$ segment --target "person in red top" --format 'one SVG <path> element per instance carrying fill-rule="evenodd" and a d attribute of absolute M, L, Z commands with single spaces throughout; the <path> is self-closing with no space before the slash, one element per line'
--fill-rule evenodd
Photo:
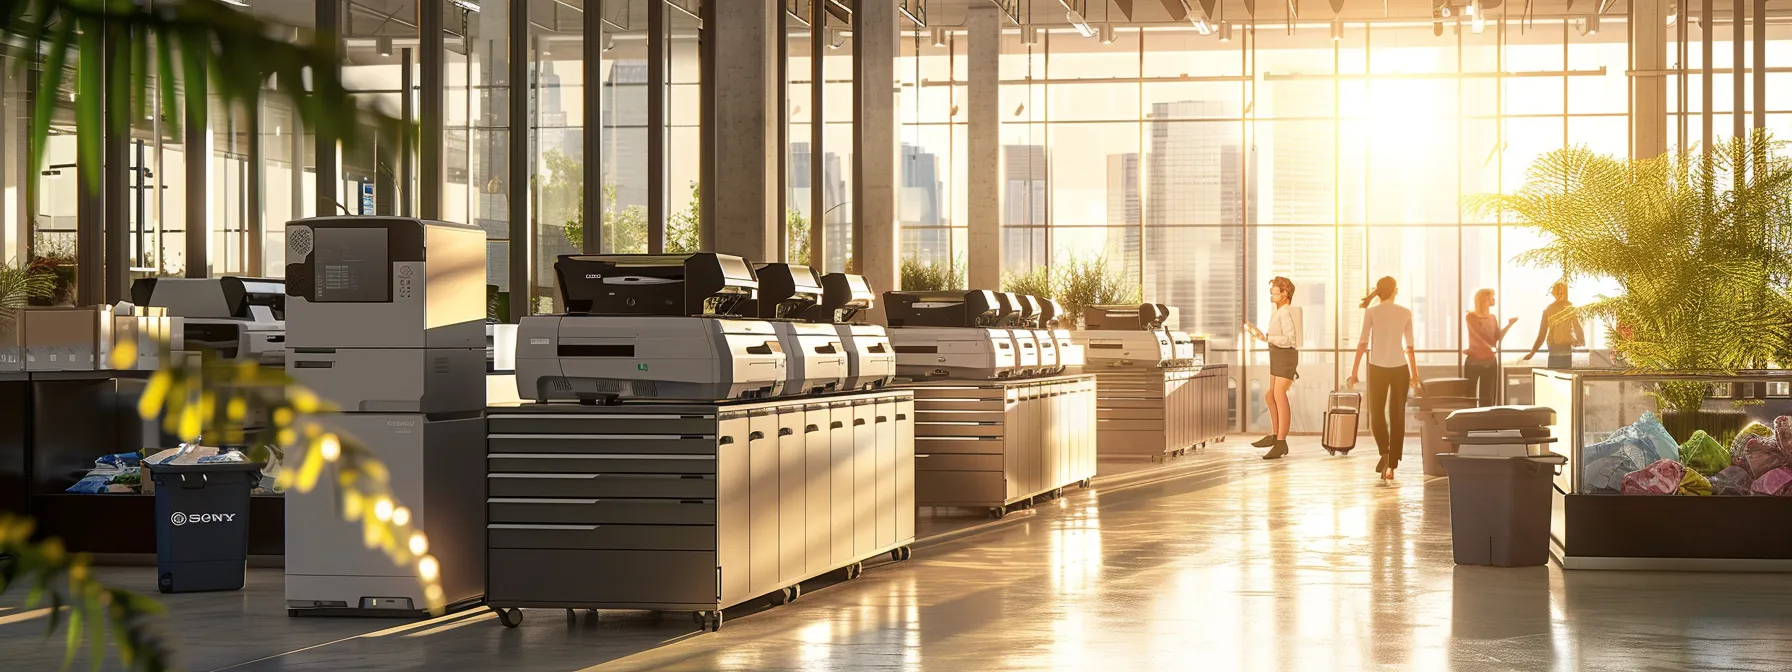
<path fill-rule="evenodd" d="M 1475 309 L 1467 314 L 1465 319 L 1469 345 L 1464 351 L 1466 359 L 1463 365 L 1464 377 L 1471 381 L 1477 391 L 1478 403 L 1482 407 L 1496 405 L 1500 364 L 1496 354 L 1497 346 L 1517 321 L 1516 317 L 1510 318 L 1502 329 L 1491 310 L 1495 303 L 1495 290 L 1483 288 L 1477 292 L 1474 299 Z"/>

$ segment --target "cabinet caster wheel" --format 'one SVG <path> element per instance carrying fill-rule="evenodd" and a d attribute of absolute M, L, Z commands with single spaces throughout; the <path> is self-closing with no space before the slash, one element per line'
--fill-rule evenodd
<path fill-rule="evenodd" d="M 853 580 L 862 576 L 863 570 L 863 564 L 856 562 L 846 567 L 846 578 L 849 580 Z"/>
<path fill-rule="evenodd" d="M 990 517 L 998 520 L 1004 517 L 1006 513 L 1006 507 L 990 507 L 989 512 Z"/>
<path fill-rule="evenodd" d="M 1080 487 L 1086 489 L 1092 486 L 1092 479 L 1088 478 L 1084 478 L 1080 483 Z"/>
<path fill-rule="evenodd" d="M 905 546 L 900 548 L 901 556 L 900 560 L 905 561 L 912 559 L 913 555 L 912 547 Z"/>
<path fill-rule="evenodd" d="M 787 587 L 780 590 L 778 594 L 773 599 L 773 603 L 779 606 L 786 605 L 792 602 L 796 599 L 795 588 Z"/>
<path fill-rule="evenodd" d="M 523 620 L 523 614 L 519 608 L 511 608 L 507 609 L 499 608 L 494 608 L 500 622 L 504 627 L 513 629 L 519 627 Z"/>
<path fill-rule="evenodd" d="M 702 611 L 692 612 L 692 616 L 694 623 L 698 626 L 700 631 L 707 631 L 712 632 L 719 631 L 723 619 L 721 610 L 715 611 Z"/>

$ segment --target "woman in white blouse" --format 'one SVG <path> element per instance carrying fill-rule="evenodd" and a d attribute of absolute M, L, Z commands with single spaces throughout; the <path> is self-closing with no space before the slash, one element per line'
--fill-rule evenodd
<path fill-rule="evenodd" d="M 1372 431 L 1381 454 L 1377 469 L 1383 480 L 1391 482 L 1403 453 L 1405 409 L 1409 385 L 1414 391 L 1423 392 L 1416 375 L 1412 314 L 1410 310 L 1393 302 L 1398 290 L 1393 277 L 1382 277 L 1371 292 L 1363 298 L 1361 306 L 1366 309 L 1356 355 L 1348 382 L 1353 389 L 1358 384 L 1358 372 L 1366 353 L 1369 360 L 1368 401 Z M 1378 298 L 1380 302 L 1371 307 L 1370 302 Z"/>
<path fill-rule="evenodd" d="M 1270 388 L 1265 397 L 1272 419 L 1273 433 L 1252 444 L 1257 447 L 1271 448 L 1262 459 L 1278 459 L 1289 452 L 1286 440 L 1291 421 L 1288 391 L 1297 377 L 1298 349 L 1303 328 L 1301 308 L 1290 305 L 1295 288 L 1291 280 L 1278 275 L 1270 281 L 1270 299 L 1275 308 L 1269 320 L 1267 332 L 1248 323 L 1244 324 L 1245 331 L 1253 337 L 1266 342 L 1270 348 Z"/>

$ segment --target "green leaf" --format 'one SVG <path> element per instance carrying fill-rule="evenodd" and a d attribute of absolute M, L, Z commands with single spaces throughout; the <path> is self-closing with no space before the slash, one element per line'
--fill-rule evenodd
<path fill-rule="evenodd" d="M 78 170 L 86 179 L 99 180 L 105 133 L 104 122 L 104 58 L 102 46 L 102 23 L 97 19 L 83 18 L 77 21 L 79 30 L 77 42 L 80 53 L 77 64 L 77 94 L 74 102 L 77 124 Z"/>
<path fill-rule="evenodd" d="M 65 672 L 69 669 L 82 643 L 83 629 L 83 619 L 84 613 L 82 609 L 72 609 L 68 621 L 68 629 L 65 635 L 66 644 L 65 655 L 60 669 Z"/>
<path fill-rule="evenodd" d="M 72 38 L 74 27 L 71 21 L 64 20 L 59 23 L 54 30 L 51 42 L 44 55 L 45 63 L 40 76 L 35 108 L 32 120 L 31 154 L 32 170 L 42 170 L 47 155 L 46 148 L 49 128 L 64 77 L 69 50 L 69 42 Z"/>
<path fill-rule="evenodd" d="M 156 46 L 157 83 L 160 94 L 160 109 L 158 113 L 169 127 L 171 133 L 178 135 L 185 119 L 181 114 L 177 99 L 177 81 L 174 75 L 173 37 L 164 33 L 158 33 L 153 36 Z"/>

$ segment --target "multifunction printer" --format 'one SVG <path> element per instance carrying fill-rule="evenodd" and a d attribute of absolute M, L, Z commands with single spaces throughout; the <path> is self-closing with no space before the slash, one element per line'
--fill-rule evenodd
<path fill-rule="evenodd" d="M 756 298 L 760 282 L 741 257 L 711 253 L 675 255 L 561 255 L 554 264 L 567 314 L 525 317 L 519 325 L 516 349 L 516 378 L 519 397 L 538 401 L 575 400 L 584 403 L 614 403 L 632 398 L 707 401 L 777 396 L 787 383 L 786 356 L 772 322 L 744 317 L 745 303 Z"/>
<path fill-rule="evenodd" d="M 1085 365 L 1084 346 L 1074 342 L 1071 335 L 1069 320 L 1061 303 L 1054 299 L 1040 299 L 1039 325 L 1045 337 L 1054 342 L 1059 371 L 1070 369 L 1078 369 Z"/>
<path fill-rule="evenodd" d="M 332 431 L 351 436 L 390 468 L 389 490 L 411 513 L 411 526 L 427 535 L 429 550 L 439 561 L 441 597 L 450 608 L 479 600 L 484 594 L 485 466 L 485 233 L 477 227 L 407 218 L 343 216 L 296 220 L 286 226 L 286 275 L 287 373 L 331 406 L 317 419 Z M 325 476 L 311 493 L 285 497 L 285 597 L 289 614 L 422 614 L 430 602 L 413 566 L 398 566 L 377 547 L 364 543 L 361 526 L 343 523 L 336 478 Z"/>
<path fill-rule="evenodd" d="M 1014 342 L 1009 330 L 995 327 L 1004 314 L 995 293 L 985 290 L 946 290 L 942 291 L 893 291 L 885 293 L 885 312 L 890 325 L 889 336 L 896 353 L 897 374 L 918 379 L 939 378 L 995 379 L 1012 377 L 1017 364 Z"/>
<path fill-rule="evenodd" d="M 874 303 L 874 295 L 867 281 L 861 276 L 843 273 L 829 273 L 820 278 L 823 291 L 821 302 L 809 311 L 809 320 L 832 327 L 843 342 L 848 358 L 848 375 L 842 389 L 852 391 L 878 389 L 892 382 L 896 374 L 896 358 L 888 333 L 883 326 L 863 323 Z"/>
<path fill-rule="evenodd" d="M 1175 361 L 1174 347 L 1168 332 L 1161 328 L 1166 313 L 1159 304 L 1087 306 L 1083 311 L 1084 329 L 1071 333 L 1073 343 L 1083 346 L 1087 365 L 1094 367 L 1131 367 L 1154 368 L 1166 366 Z"/>
<path fill-rule="evenodd" d="M 286 282 L 282 279 L 243 278 L 226 276 L 215 278 L 144 278 L 133 281 L 130 300 L 137 306 L 165 308 L 169 317 L 181 318 L 184 347 L 190 350 L 209 349 L 225 360 L 250 361 L 273 367 L 283 366 L 286 352 Z"/>
<path fill-rule="evenodd" d="M 759 283 L 758 299 L 746 302 L 746 314 L 771 322 L 786 357 L 786 382 L 782 393 L 787 396 L 828 393 L 843 389 L 850 368 L 845 343 L 833 325 L 803 321 L 822 300 L 823 289 L 820 280 L 808 266 L 783 263 L 767 263 L 755 268 Z"/>
<path fill-rule="evenodd" d="M 1038 363 L 1037 374 L 1059 374 L 1065 369 L 1059 359 L 1056 340 L 1050 330 L 1041 326 L 1045 311 L 1044 300 L 1030 295 L 1019 295 L 1022 311 L 1019 326 L 1030 333 L 1037 345 Z"/>

